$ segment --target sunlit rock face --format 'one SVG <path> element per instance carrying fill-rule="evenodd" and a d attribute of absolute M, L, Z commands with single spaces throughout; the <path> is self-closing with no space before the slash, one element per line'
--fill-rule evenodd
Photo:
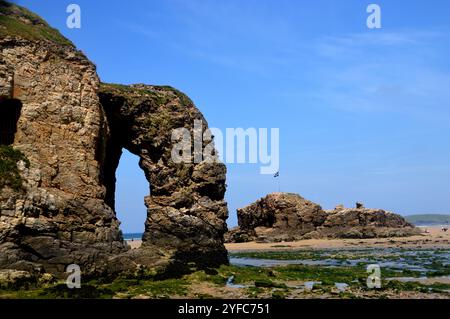
<path fill-rule="evenodd" d="M 297 194 L 287 193 L 272 193 L 243 208 L 237 210 L 239 227 L 229 231 L 225 236 L 228 242 L 245 242 L 249 241 L 272 242 L 290 241 L 302 239 L 323 238 L 366 238 L 410 236 L 420 233 L 420 230 L 411 225 L 402 216 L 379 209 L 368 209 L 358 202 L 356 208 L 344 208 L 341 204 L 333 210 L 325 211 L 317 204 L 305 199 Z"/>
<path fill-rule="evenodd" d="M 194 121 L 201 121 L 203 125 L 202 131 L 207 130 L 207 123 L 203 116 L 186 95 L 170 87 L 139 85 L 128 86 L 103 84 L 99 94 L 110 128 L 110 138 L 107 144 L 105 155 L 107 159 L 103 170 L 104 181 L 107 188 L 107 203 L 114 208 L 113 196 L 115 181 L 114 175 L 123 147 L 140 158 L 139 166 L 143 169 L 150 186 L 150 194 L 144 199 L 148 209 L 142 250 L 162 251 L 166 253 L 170 251 L 181 264 L 192 262 L 211 266 L 227 263 L 227 254 L 223 244 L 223 235 L 227 230 L 225 221 L 228 215 L 227 205 L 224 200 L 226 169 L 225 165 L 215 161 L 211 163 L 204 161 L 195 164 L 194 152 L 188 161 L 176 164 L 172 158 L 173 144 L 172 133 L 175 129 L 186 128 L 192 137 Z M 203 140 L 202 149 L 213 141 Z"/>
<path fill-rule="evenodd" d="M 11 147 L 22 152 L 26 159 L 16 162 L 23 185 L 19 190 L 7 185 L 2 187 L 0 197 L 0 268 L 63 274 L 67 265 L 74 263 L 80 265 L 83 274 L 94 274 L 132 270 L 139 264 L 164 269 L 174 265 L 191 263 L 202 268 L 228 262 L 222 240 L 226 227 L 227 207 L 224 199 L 226 166 L 219 163 L 173 163 L 170 158 L 171 142 L 171 130 L 180 126 L 192 130 L 193 119 L 202 119 L 206 129 L 206 122 L 200 112 L 185 95 L 170 87 L 101 85 L 94 65 L 66 39 L 35 15 L 22 8 L 0 1 L 0 109 L 7 109 L 11 104 L 20 105 L 19 118 L 2 121 L 2 126 L 13 125 L 14 129 L 4 128 L 6 138 L 12 132 Z M 115 172 L 123 147 L 140 157 L 140 165 L 149 180 L 149 195 L 145 200 L 148 210 L 143 248 L 133 251 L 124 243 L 114 209 Z"/>
<path fill-rule="evenodd" d="M 371 209 L 360 206 L 358 202 L 355 208 L 351 208 L 337 207 L 333 210 L 327 211 L 327 217 L 324 223 L 318 228 L 316 233 L 311 234 L 311 236 L 341 238 L 369 238 L 392 237 L 402 237 L 420 234 L 420 230 L 409 223 L 400 215 L 381 209 Z"/>

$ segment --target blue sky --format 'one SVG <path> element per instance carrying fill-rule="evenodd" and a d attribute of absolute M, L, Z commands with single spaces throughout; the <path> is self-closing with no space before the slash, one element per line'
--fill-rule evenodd
<path fill-rule="evenodd" d="M 23 0 L 18 2 L 38 13 L 70 39 L 97 65 L 100 77 L 104 82 L 163 84 L 174 86 L 189 95 L 204 114 L 210 126 L 223 129 L 239 127 L 280 128 L 280 178 L 259 174 L 259 165 L 229 164 L 228 168 L 226 197 L 230 212 L 229 226 L 236 225 L 236 208 L 242 207 L 267 194 L 278 190 L 298 193 L 328 209 L 340 203 L 351 206 L 358 200 L 370 207 L 383 208 L 403 214 L 450 212 L 450 27 L 450 2 L 446 0 L 424 1 L 371 1 L 352 0 L 344 1 L 322 0 L 317 1 L 217 0 L 118 1 L 60 0 L 39 1 Z M 148 193 L 148 186 L 134 156 L 124 154 L 118 170 L 117 209 L 125 233 L 142 231 L 146 213 L 142 198 Z M 369 30 L 366 25 L 368 3 L 378 3 L 382 10 L 382 30 Z M 66 8 L 69 3 L 78 3 L 82 10 L 82 29 L 68 29 L 65 24 L 67 16 Z"/>

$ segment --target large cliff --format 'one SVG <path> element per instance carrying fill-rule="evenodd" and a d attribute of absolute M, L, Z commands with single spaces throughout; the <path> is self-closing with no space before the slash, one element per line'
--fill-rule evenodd
<path fill-rule="evenodd" d="M 23 8 L 0 1 L 0 107 L 3 144 L 12 144 L 3 147 L 16 155 L 14 163 L 22 184 L 15 188 L 9 183 L 1 183 L 0 208 L 0 268 L 45 272 L 61 275 L 68 264 L 77 263 L 85 274 L 127 270 L 143 264 L 149 267 L 192 264 L 202 267 L 227 263 L 226 251 L 223 245 L 223 235 L 226 230 L 227 206 L 224 200 L 226 168 L 222 163 L 174 164 L 170 157 L 172 129 L 182 127 L 192 130 L 194 119 L 201 119 L 206 127 L 206 120 L 188 97 L 173 88 L 141 85 L 129 86 L 100 84 L 94 65 L 66 39 L 37 16 Z M 141 166 L 149 182 L 149 196 L 144 199 L 149 213 L 146 221 L 143 248 L 133 251 L 124 243 L 114 209 L 115 173 L 123 147 L 139 156 Z M 2 164 L 12 159 L 1 157 Z"/>

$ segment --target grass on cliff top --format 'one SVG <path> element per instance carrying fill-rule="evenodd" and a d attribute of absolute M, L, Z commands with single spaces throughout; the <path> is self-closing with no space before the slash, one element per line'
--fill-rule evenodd
<path fill-rule="evenodd" d="M 30 163 L 23 153 L 15 149 L 10 146 L 4 145 L 0 145 L 0 189 L 2 189 L 7 186 L 8 186 L 14 190 L 18 191 L 22 189 L 22 184 L 23 182 L 19 170 L 17 166 L 17 162 L 21 161 L 25 162 L 26 167 L 29 167 Z"/>
<path fill-rule="evenodd" d="M 111 83 L 101 83 L 100 88 L 100 92 L 107 93 L 113 91 L 118 91 L 125 94 L 130 94 L 134 92 L 138 92 L 143 94 L 147 94 L 153 97 L 159 105 L 168 103 L 170 98 L 166 96 L 166 93 L 173 93 L 177 97 L 178 97 L 182 105 L 192 105 L 193 103 L 191 99 L 187 95 L 176 89 L 170 86 L 158 86 L 152 85 L 151 89 L 145 86 L 140 87 L 136 85 L 127 85 Z"/>
<path fill-rule="evenodd" d="M 10 3 L 6 1 L 0 0 L 0 38 L 3 38 L 7 36 L 15 36 L 30 40 L 45 40 L 62 45 L 74 46 L 72 42 L 60 34 L 59 31 L 49 26 L 42 18 L 23 7 Z"/>

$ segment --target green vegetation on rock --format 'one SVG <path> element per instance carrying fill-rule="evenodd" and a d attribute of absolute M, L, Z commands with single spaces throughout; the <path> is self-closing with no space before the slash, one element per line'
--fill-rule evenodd
<path fill-rule="evenodd" d="M 316 263 L 320 266 L 332 265 L 337 266 L 354 266 L 363 267 L 369 264 L 385 262 L 393 263 L 391 267 L 384 267 L 383 272 L 389 272 L 389 277 L 397 277 L 401 276 L 414 277 L 418 277 L 423 276 L 423 271 L 413 270 L 403 267 L 399 267 L 402 263 L 414 268 L 421 268 L 426 269 L 427 277 L 433 277 L 446 276 L 450 275 L 450 266 L 447 262 L 449 251 L 448 249 L 421 249 L 419 248 L 412 251 L 407 249 L 387 249 L 382 251 L 377 249 L 317 250 L 297 250 L 275 251 L 258 251 L 238 252 L 230 253 L 230 257 L 237 258 L 244 258 L 268 260 L 278 260 L 288 262 L 291 260 L 302 260 L 307 263 L 312 262 Z"/>
<path fill-rule="evenodd" d="M 193 103 L 189 97 L 180 91 L 170 86 L 152 86 L 141 84 L 125 85 L 121 84 L 109 83 L 101 83 L 100 88 L 100 93 L 105 93 L 117 91 L 121 93 L 126 97 L 135 93 L 142 94 L 150 96 L 157 106 L 165 105 L 176 97 L 179 99 L 181 105 L 193 105 Z"/>
<path fill-rule="evenodd" d="M 60 34 L 59 31 L 49 26 L 42 18 L 26 9 L 6 1 L 0 0 L 0 38 L 3 38 L 7 36 L 15 36 L 30 40 L 45 40 L 62 45 L 74 46 L 72 42 Z"/>
<path fill-rule="evenodd" d="M 17 191 L 21 190 L 23 186 L 22 183 L 23 183 L 17 164 L 19 161 L 23 161 L 26 167 L 29 167 L 30 163 L 23 153 L 17 150 L 10 146 L 4 145 L 0 145 L 0 190 L 7 186 Z"/>
<path fill-rule="evenodd" d="M 157 88 L 158 88 L 173 92 L 179 99 L 182 105 L 192 105 L 193 103 L 191 99 L 185 94 L 178 90 L 170 86 L 157 86 Z"/>
<path fill-rule="evenodd" d="M 0 298 L 98 298 L 174 298 L 178 297 L 187 298 L 218 298 L 208 292 L 224 290 L 227 279 L 233 275 L 235 283 L 241 284 L 243 288 L 233 288 L 234 292 L 240 297 L 281 299 L 296 296 L 300 293 L 304 296 L 337 296 L 341 298 L 356 298 L 367 295 L 373 297 L 375 293 L 380 298 L 400 292 L 422 293 L 420 294 L 436 293 L 447 295 L 450 288 L 450 284 L 440 283 L 425 284 L 418 282 L 403 282 L 392 279 L 383 280 L 381 289 L 372 290 L 366 287 L 367 273 L 365 267 L 332 267 L 292 265 L 267 268 L 227 266 L 222 266 L 215 272 L 198 271 L 176 279 L 169 279 L 159 280 L 154 277 L 120 277 L 111 281 L 99 280 L 92 280 L 82 284 L 81 289 L 69 289 L 63 282 L 47 284 L 40 286 L 35 284 L 22 289 L 6 289 L 0 290 Z M 349 286 L 346 291 L 336 291 L 335 283 L 345 283 Z M 306 282 L 315 282 L 310 290 L 299 290 L 299 286 Z M 390 271 L 383 271 L 383 278 L 391 276 L 395 273 Z M 206 290 L 197 289 L 198 287 L 210 287 Z"/>

